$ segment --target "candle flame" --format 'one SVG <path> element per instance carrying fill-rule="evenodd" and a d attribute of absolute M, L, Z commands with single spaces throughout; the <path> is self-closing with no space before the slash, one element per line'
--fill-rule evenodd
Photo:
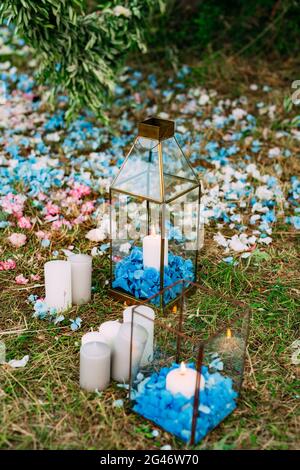
<path fill-rule="evenodd" d="M 230 328 L 227 328 L 226 335 L 227 338 L 232 338 L 232 332 Z"/>
<path fill-rule="evenodd" d="M 184 362 L 185 361 L 182 361 L 180 367 L 180 374 L 184 375 L 186 372 L 186 366 Z"/>
<path fill-rule="evenodd" d="M 151 230 L 151 234 L 152 236 L 156 236 L 156 232 L 155 227 L 156 226 L 152 225 Z"/>
<path fill-rule="evenodd" d="M 172 311 L 175 315 L 177 312 L 177 305 L 174 305 Z"/>

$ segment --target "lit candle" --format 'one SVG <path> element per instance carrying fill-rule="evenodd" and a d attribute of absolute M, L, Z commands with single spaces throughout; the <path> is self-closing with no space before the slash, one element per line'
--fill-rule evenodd
<path fill-rule="evenodd" d="M 81 305 L 89 302 L 91 298 L 92 267 L 92 257 L 88 255 L 82 254 L 73 254 L 68 257 L 68 262 L 69 260 L 71 264 L 72 282 L 72 303 L 76 305 Z"/>
<path fill-rule="evenodd" d="M 100 342 L 89 342 L 81 346 L 80 353 L 80 387 L 88 391 L 103 390 L 109 385 L 110 379 L 111 355 L 111 350 L 108 345 Z"/>
<path fill-rule="evenodd" d="M 112 362 L 112 378 L 117 381 L 121 382 L 128 383 L 130 376 L 130 350 L 132 352 L 131 375 L 133 379 L 137 374 L 144 351 L 148 336 L 147 330 L 141 326 L 126 322 L 121 325 L 119 332 L 114 342 Z M 131 330 L 133 327 L 132 342 L 131 346 Z"/>
<path fill-rule="evenodd" d="M 226 334 L 216 338 L 213 343 L 213 346 L 216 352 L 224 355 L 224 357 L 233 356 L 241 356 L 243 352 L 244 347 L 244 343 L 243 339 L 233 334 L 231 329 L 227 327 Z"/>
<path fill-rule="evenodd" d="M 104 335 L 97 331 L 92 331 L 87 333 L 82 336 L 81 343 L 82 345 L 86 344 L 90 342 L 101 342 L 107 344 L 109 344 Z"/>
<path fill-rule="evenodd" d="M 108 321 L 101 324 L 99 328 L 99 332 L 105 339 L 107 343 L 108 344 L 113 348 L 114 343 L 119 331 L 121 324 L 118 320 L 114 321 Z"/>
<path fill-rule="evenodd" d="M 195 393 L 197 376 L 197 372 L 195 369 L 189 368 L 185 366 L 184 362 L 182 362 L 179 368 L 174 369 L 167 374 L 166 381 L 166 389 L 172 393 L 173 395 L 180 394 L 187 398 L 191 398 Z M 203 390 L 205 385 L 205 379 L 201 374 L 200 385 L 200 390 Z"/>
<path fill-rule="evenodd" d="M 161 236 L 155 233 L 155 229 L 153 228 L 150 235 L 143 237 L 143 264 L 145 268 L 150 267 L 154 268 L 159 271 L 161 262 L 160 258 L 161 256 Z M 169 240 L 165 239 L 164 250 L 164 265 L 168 267 L 168 241 Z"/>
<path fill-rule="evenodd" d="M 141 361 L 141 366 L 143 367 L 149 364 L 153 359 L 154 337 L 154 325 L 155 313 L 153 309 L 147 306 L 141 305 L 135 309 L 134 318 L 134 324 L 138 324 L 145 328 L 148 334 L 148 337 L 144 352 Z M 132 321 L 132 312 L 133 306 L 126 308 L 123 312 L 123 319 L 124 323 Z"/>
<path fill-rule="evenodd" d="M 67 261 L 57 260 L 47 262 L 44 266 L 45 286 L 45 301 L 48 308 L 54 308 L 58 311 L 62 311 L 71 307 L 72 301 L 72 294 L 71 271 L 71 264 Z"/>

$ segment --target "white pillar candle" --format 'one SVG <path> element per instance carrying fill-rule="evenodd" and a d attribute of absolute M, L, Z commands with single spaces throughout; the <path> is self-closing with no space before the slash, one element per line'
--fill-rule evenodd
<path fill-rule="evenodd" d="M 88 255 L 82 254 L 73 254 L 68 257 L 68 261 L 71 263 L 72 283 L 72 303 L 76 305 L 81 305 L 89 302 L 91 298 L 92 269 L 92 257 Z"/>
<path fill-rule="evenodd" d="M 154 268 L 160 272 L 161 258 L 161 236 L 157 234 L 152 230 L 151 234 L 143 238 L 143 264 L 145 268 L 150 267 Z M 164 265 L 168 267 L 168 241 L 169 240 L 165 239 L 164 248 Z"/>
<path fill-rule="evenodd" d="M 166 379 L 166 389 L 172 393 L 173 395 L 180 394 L 187 398 L 191 398 L 195 394 L 197 374 L 197 370 L 189 368 L 185 366 L 183 361 L 178 369 L 174 369 L 167 374 Z M 205 385 L 205 379 L 201 374 L 200 385 L 200 390 L 203 390 Z"/>
<path fill-rule="evenodd" d="M 90 342 L 101 342 L 107 344 L 109 344 L 104 335 L 97 331 L 93 331 L 87 333 L 82 336 L 81 343 L 82 345 L 86 344 Z"/>
<path fill-rule="evenodd" d="M 111 355 L 111 350 L 108 345 L 100 342 L 89 342 L 81 346 L 80 353 L 80 387 L 88 391 L 103 390 L 109 385 L 110 379 Z"/>
<path fill-rule="evenodd" d="M 72 294 L 71 271 L 71 264 L 67 261 L 57 260 L 47 262 L 44 266 L 45 286 L 45 300 L 48 308 L 54 308 L 58 311 L 62 311 L 71 307 L 72 301 Z"/>
<path fill-rule="evenodd" d="M 145 328 L 148 334 L 148 337 L 144 352 L 141 361 L 142 368 L 152 362 L 153 358 L 154 338 L 154 325 L 155 313 L 153 309 L 147 306 L 140 305 L 135 309 L 134 318 L 134 324 L 138 324 Z M 131 306 L 126 308 L 123 312 L 123 319 L 124 323 L 132 321 L 132 312 L 133 306 Z"/>
<path fill-rule="evenodd" d="M 118 334 L 121 324 L 118 320 L 114 321 L 107 321 L 100 325 L 99 329 L 99 333 L 105 337 L 107 343 L 113 348 L 114 342 Z"/>
<path fill-rule="evenodd" d="M 117 381 L 127 383 L 129 382 L 130 374 L 130 350 L 132 350 L 131 375 L 133 379 L 137 375 L 141 360 L 147 340 L 148 335 L 146 329 L 139 325 L 133 325 L 132 348 L 131 347 L 131 332 L 132 324 L 128 322 L 122 324 L 114 343 L 112 361 L 112 378 Z"/>

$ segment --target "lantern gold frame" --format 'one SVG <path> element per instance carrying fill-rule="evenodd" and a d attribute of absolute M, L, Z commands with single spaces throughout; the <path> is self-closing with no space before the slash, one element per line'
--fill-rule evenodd
<path fill-rule="evenodd" d="M 190 193 L 197 191 L 197 195 L 195 198 L 197 203 L 196 236 L 196 245 L 194 261 L 194 276 L 193 281 L 197 282 L 197 271 L 199 244 L 200 207 L 201 195 L 201 183 L 189 161 L 184 154 L 175 136 L 175 122 L 154 117 L 151 117 L 138 124 L 138 134 L 116 177 L 114 179 L 109 190 L 110 212 L 110 277 L 109 294 L 118 300 L 131 305 L 144 299 L 134 297 L 129 293 L 118 290 L 112 286 L 114 273 L 113 268 L 113 252 L 112 221 L 113 199 L 113 194 L 132 197 L 141 204 L 146 200 L 147 216 L 147 234 L 150 235 L 150 207 L 151 203 L 159 205 L 159 225 L 161 237 L 160 262 L 160 282 L 159 291 L 161 291 L 166 287 L 164 284 L 164 266 L 165 248 L 166 226 L 165 213 L 167 205 Z M 156 142 L 157 154 L 158 155 L 157 162 L 159 178 L 159 197 L 150 194 L 150 170 L 152 150 L 149 150 L 149 154 L 147 170 L 147 185 L 148 189 L 147 194 L 140 194 L 137 192 L 128 190 L 128 188 L 120 182 L 120 177 L 131 157 L 133 151 L 141 138 Z M 168 174 L 165 168 L 164 155 L 164 143 L 169 139 L 173 139 L 173 143 L 179 150 L 178 158 L 185 166 L 186 173 L 191 177 L 188 178 L 176 174 Z M 188 188 L 174 195 L 167 195 L 165 180 L 168 179 Z M 146 175 L 141 173 L 135 172 L 127 178 L 127 182 Z M 177 303 L 181 295 L 167 304 Z M 164 309 L 164 305 L 163 298 L 161 298 L 161 308 Z M 173 185 L 169 183 L 169 189 Z"/>

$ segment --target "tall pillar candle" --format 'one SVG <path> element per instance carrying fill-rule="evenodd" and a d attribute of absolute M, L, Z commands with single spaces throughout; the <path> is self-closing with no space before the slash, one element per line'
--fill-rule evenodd
<path fill-rule="evenodd" d="M 54 308 L 58 311 L 62 311 L 71 307 L 72 301 L 72 293 L 71 270 L 71 264 L 67 261 L 57 260 L 47 262 L 44 266 L 45 288 L 45 301 L 48 308 Z"/>
<path fill-rule="evenodd" d="M 141 366 L 143 367 L 150 363 L 153 359 L 154 337 L 154 325 L 155 313 L 153 309 L 144 305 L 140 305 L 135 308 L 135 312 L 136 313 L 132 314 L 133 306 L 128 307 L 124 310 L 123 315 L 123 322 L 131 322 L 134 315 L 134 324 L 138 324 L 145 328 L 148 334 L 148 337 L 144 352 L 141 361 Z"/>
<path fill-rule="evenodd" d="M 145 268 L 150 267 L 154 268 L 159 271 L 161 264 L 161 236 L 152 231 L 150 235 L 143 237 L 143 264 Z M 168 241 L 169 240 L 165 239 L 164 246 L 164 265 L 168 267 Z"/>
<path fill-rule="evenodd" d="M 99 334 L 101 334 L 105 339 L 107 343 L 108 344 L 109 344 L 111 348 L 113 348 L 114 343 L 119 332 L 120 326 L 121 328 L 121 323 L 117 320 L 115 321 L 107 321 L 100 325 L 99 330 Z"/>
<path fill-rule="evenodd" d="M 91 298 L 92 269 L 92 257 L 88 255 L 82 254 L 73 254 L 68 257 L 68 261 L 71 263 L 72 283 L 72 303 L 76 305 L 81 305 L 89 302 Z"/>
<path fill-rule="evenodd" d="M 139 325 L 133 325 L 132 346 L 131 343 L 131 331 L 132 325 L 129 321 L 121 325 L 119 332 L 114 343 L 112 361 L 112 378 L 117 381 L 127 383 L 129 382 L 130 374 L 130 351 L 132 351 L 131 375 L 133 379 L 137 374 L 144 351 L 148 336 L 147 330 Z"/>
<path fill-rule="evenodd" d="M 109 385 L 110 379 L 111 357 L 111 350 L 108 345 L 97 341 L 98 342 L 89 342 L 81 346 L 80 353 L 80 387 L 88 391 L 103 390 Z"/>

